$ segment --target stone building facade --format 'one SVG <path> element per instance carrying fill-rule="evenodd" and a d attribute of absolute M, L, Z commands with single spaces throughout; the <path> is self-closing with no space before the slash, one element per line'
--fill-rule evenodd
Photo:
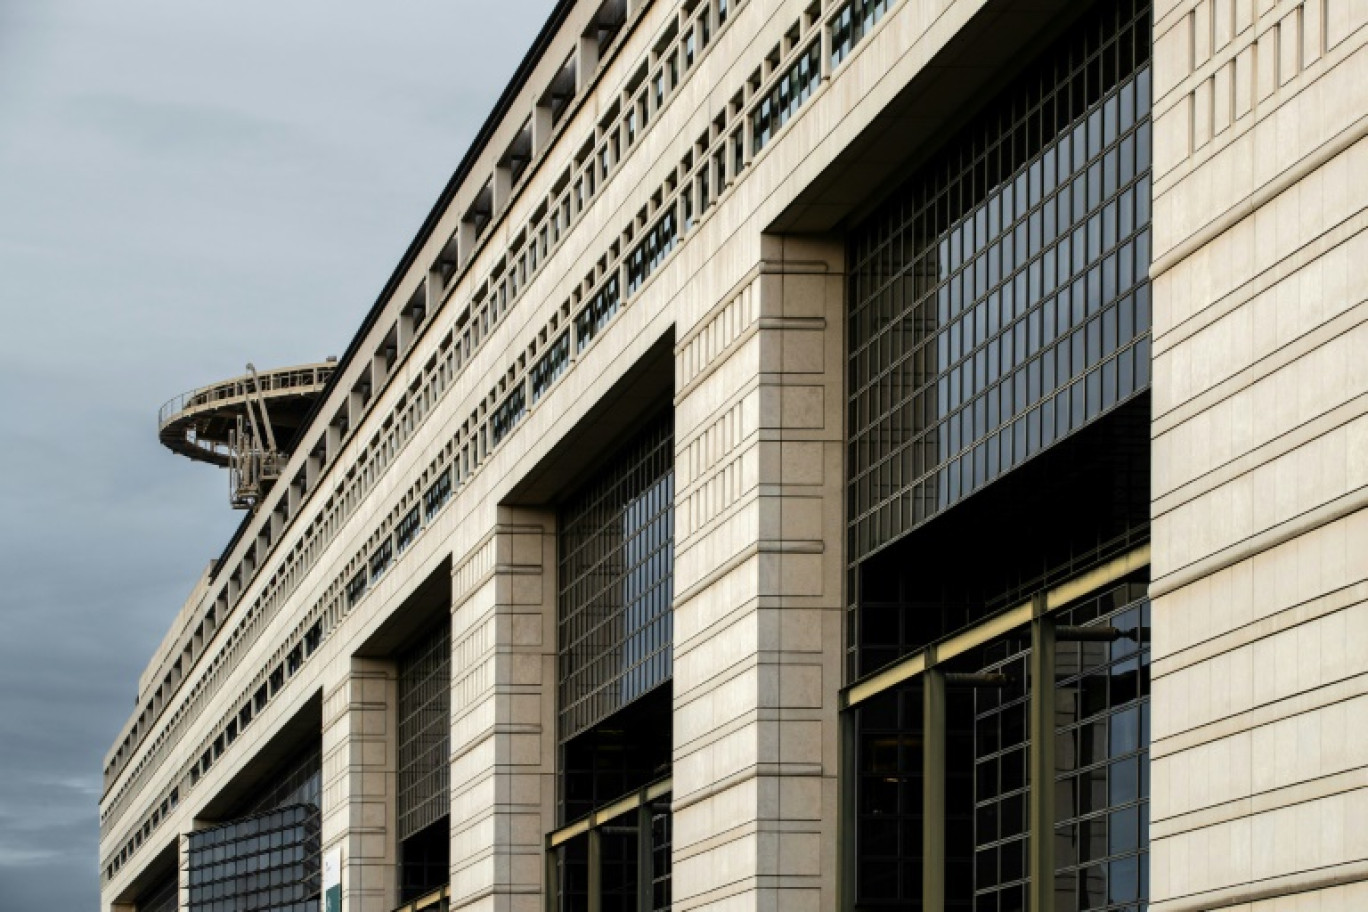
<path fill-rule="evenodd" d="M 1368 3 L 1343 0 L 561 0 L 291 441 L 286 468 L 191 594 L 139 682 L 137 707 L 106 759 L 101 825 L 101 908 L 111 910 L 606 910 L 1358 910 L 1368 901 L 1368 566 L 1368 179 Z"/>

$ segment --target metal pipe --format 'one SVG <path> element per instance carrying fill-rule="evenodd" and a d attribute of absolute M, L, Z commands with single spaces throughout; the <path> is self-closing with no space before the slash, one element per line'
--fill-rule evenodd
<path fill-rule="evenodd" d="M 1055 636 L 1058 641 L 1083 642 L 1112 642 L 1130 635 L 1113 626 L 1061 626 L 1056 628 Z"/>
<path fill-rule="evenodd" d="M 951 672 L 944 674 L 945 684 L 953 686 L 958 686 L 992 688 L 1000 688 L 1008 686 L 1011 680 L 1007 675 L 1000 673 L 957 673 Z"/>

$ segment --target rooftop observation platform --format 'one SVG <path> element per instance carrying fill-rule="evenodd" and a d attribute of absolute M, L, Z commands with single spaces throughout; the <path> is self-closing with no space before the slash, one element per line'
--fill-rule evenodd
<path fill-rule="evenodd" d="M 158 416 L 159 441 L 174 452 L 195 460 L 225 467 L 231 465 L 231 442 L 241 419 L 249 418 L 249 403 L 263 405 L 279 441 L 287 444 L 299 430 L 336 367 L 335 360 L 250 373 L 192 390 L 172 398 L 161 407 Z"/>

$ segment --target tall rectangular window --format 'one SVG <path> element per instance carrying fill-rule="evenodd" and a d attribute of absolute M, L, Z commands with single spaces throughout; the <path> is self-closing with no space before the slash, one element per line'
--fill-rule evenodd
<path fill-rule="evenodd" d="M 674 454 L 673 413 L 667 409 L 647 422 L 561 504 L 558 521 L 558 822 L 563 829 L 551 834 L 557 909 L 665 910 L 670 907 L 672 696 L 672 647 Z M 609 805 L 616 809 L 611 819 L 601 816 Z"/>
<path fill-rule="evenodd" d="M 397 830 L 401 869 L 400 886 L 401 898 L 406 902 L 447 884 L 449 856 L 451 685 L 451 647 L 450 620 L 444 618 L 439 625 L 398 657 L 398 759 L 396 801 Z"/>
<path fill-rule="evenodd" d="M 847 657 L 851 842 L 846 848 L 848 909 L 1033 910 L 1139 912 L 1147 902 L 1150 435 L 1150 6 L 1147 0 L 1107 0 L 1079 7 L 1080 14 L 851 232 L 848 324 Z M 845 55 L 879 4 L 853 3 L 837 17 Z"/>
<path fill-rule="evenodd" d="M 673 543 L 673 424 L 671 412 L 656 419 L 562 507 L 560 515 L 559 554 L 559 736 L 565 740 L 596 724 L 671 677 Z"/>
<path fill-rule="evenodd" d="M 849 548 L 852 561 L 862 559 L 1149 387 L 1150 352 L 1150 8 L 1146 2 L 1100 3 L 1028 69 L 852 235 L 849 300 Z"/>

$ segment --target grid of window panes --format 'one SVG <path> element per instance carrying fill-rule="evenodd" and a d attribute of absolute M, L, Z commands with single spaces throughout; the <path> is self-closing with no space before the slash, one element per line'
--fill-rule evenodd
<path fill-rule="evenodd" d="M 570 333 L 564 332 L 551 344 L 546 354 L 534 364 L 530 372 L 532 395 L 532 402 L 537 402 L 554 381 L 562 375 L 568 367 L 570 350 Z"/>
<path fill-rule="evenodd" d="M 678 240 L 678 224 L 672 204 L 656 223 L 645 233 L 645 237 L 626 257 L 628 295 L 634 294 L 674 248 Z"/>
<path fill-rule="evenodd" d="M 354 606 L 367 591 L 368 579 L 366 567 L 362 566 L 348 582 L 346 588 L 347 603 L 348 607 Z"/>
<path fill-rule="evenodd" d="M 1001 676 L 1001 686 L 979 686 L 974 688 L 974 912 L 1022 912 L 1026 907 L 1029 849 L 1029 779 L 1030 757 L 1028 680 L 1029 636 L 1003 638 L 986 651 L 1010 654 L 984 668 L 984 674 Z"/>
<path fill-rule="evenodd" d="M 418 644 L 400 657 L 398 672 L 398 761 L 396 803 L 399 839 L 404 840 L 449 814 L 449 765 L 451 662 L 450 622 L 444 621 Z"/>
<path fill-rule="evenodd" d="M 576 342 L 576 351 L 582 351 L 602 329 L 617 311 L 620 301 L 620 291 L 618 277 L 614 274 L 607 279 L 575 318 Z"/>
<path fill-rule="evenodd" d="M 137 899 L 134 905 L 136 912 L 177 912 L 179 891 L 177 874 L 173 871 L 170 875 Z"/>
<path fill-rule="evenodd" d="M 315 912 L 319 909 L 320 875 L 320 815 L 317 805 L 290 805 L 209 829 L 193 832 L 188 838 L 190 912 L 254 912 L 261 909 L 277 912 Z"/>
<path fill-rule="evenodd" d="M 814 43 L 797 59 L 756 107 L 752 116 L 753 154 L 758 154 L 778 130 L 784 126 L 815 91 L 821 79 L 820 43 Z"/>
<path fill-rule="evenodd" d="M 426 519 L 431 520 L 450 498 L 452 489 L 452 478 L 450 469 L 444 469 L 423 494 L 424 510 Z"/>
<path fill-rule="evenodd" d="M 1056 755 L 1055 908 L 1060 912 L 1091 910 L 1138 912 L 1147 906 L 1148 860 L 1150 604 L 1142 584 L 1127 584 L 1060 614 L 1058 624 L 1107 630 L 1109 637 L 1056 643 Z"/>
<path fill-rule="evenodd" d="M 921 679 L 916 679 L 869 700 L 857 709 L 857 800 L 855 841 L 857 896 L 861 908 L 883 907 L 906 908 L 918 906 L 922 898 L 924 700 Z"/>
<path fill-rule="evenodd" d="M 651 875 L 651 912 L 669 912 L 672 902 L 672 813 L 670 807 L 671 796 L 667 793 L 651 806 L 650 813 L 652 870 Z"/>
<path fill-rule="evenodd" d="M 258 787 L 256 797 L 245 809 L 244 816 L 251 815 L 289 805 L 310 805 L 321 807 L 321 742 L 313 742 L 296 756 L 284 763 L 267 778 L 267 784 Z"/>
<path fill-rule="evenodd" d="M 1150 6 L 1145 0 L 1099 3 L 852 235 L 849 331 L 849 552 L 856 562 L 1145 388 L 1149 385 L 1150 135 Z"/>
<path fill-rule="evenodd" d="M 635 817 L 623 817 L 616 826 L 608 825 L 600 828 L 600 883 L 601 891 L 599 907 L 603 912 L 637 912 L 637 840 L 639 835 L 634 825 Z"/>
<path fill-rule="evenodd" d="M 420 508 L 416 505 L 396 523 L 395 541 L 396 549 L 401 553 L 411 544 L 421 530 Z"/>
<path fill-rule="evenodd" d="M 394 551 L 394 544 L 393 539 L 387 536 L 381 540 L 369 558 L 369 572 L 370 578 L 373 582 L 386 571 L 393 561 Z"/>
<path fill-rule="evenodd" d="M 845 59 L 859 42 L 877 23 L 896 0 L 851 0 L 832 18 L 831 29 L 831 64 L 833 69 Z"/>
<path fill-rule="evenodd" d="M 671 795 L 667 793 L 650 801 L 644 814 L 637 808 L 615 818 L 595 825 L 598 852 L 592 856 L 589 850 L 590 837 L 587 832 L 571 838 L 555 849 L 557 888 L 555 907 L 562 912 L 585 912 L 592 907 L 607 912 L 668 912 L 672 907 L 672 879 L 671 864 L 672 832 Z M 648 821 L 645 836 L 651 840 L 644 853 L 650 862 L 650 871 L 641 871 L 642 847 L 638 845 L 643 818 Z M 590 875 L 591 856 L 596 858 L 599 868 L 596 878 Z M 596 885 L 598 893 L 591 903 L 591 893 Z"/>
<path fill-rule="evenodd" d="M 526 411 L 526 387 L 520 383 L 513 387 L 509 394 L 490 414 L 491 446 L 496 446 L 516 425 Z"/>
<path fill-rule="evenodd" d="M 557 912 L 580 912 L 588 908 L 589 883 L 588 860 L 589 856 L 587 835 L 570 839 L 555 849 L 557 877 Z"/>
<path fill-rule="evenodd" d="M 668 410 L 646 426 L 561 507 L 559 526 L 559 712 L 561 741 L 569 739 L 671 678 L 673 543 L 673 414 Z"/>

